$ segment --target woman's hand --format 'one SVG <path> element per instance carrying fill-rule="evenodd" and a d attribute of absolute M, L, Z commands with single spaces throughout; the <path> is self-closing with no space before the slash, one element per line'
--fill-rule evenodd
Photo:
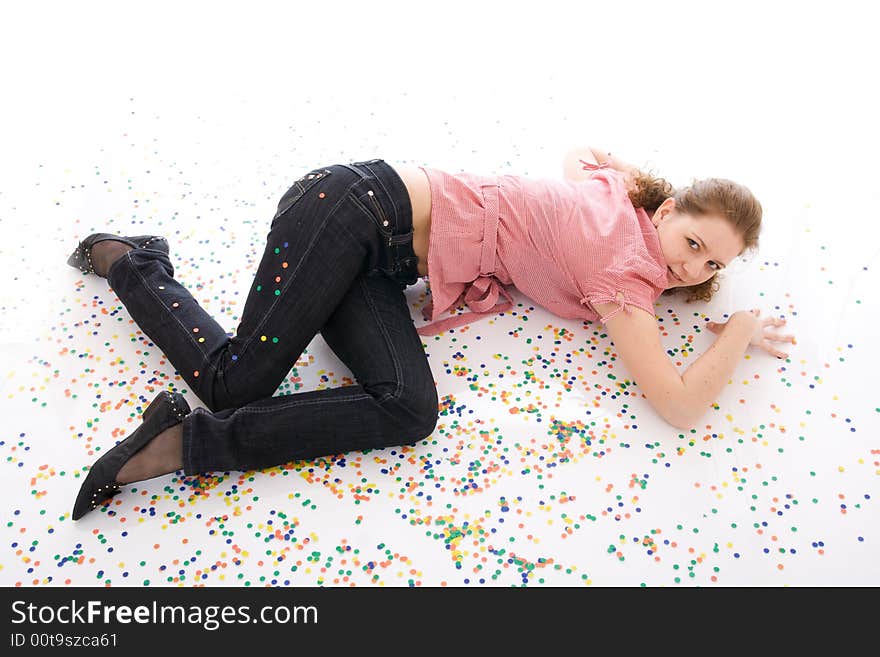
<path fill-rule="evenodd" d="M 784 325 L 786 320 L 772 317 L 760 318 L 761 309 L 754 309 L 747 311 L 736 311 L 728 321 L 738 317 L 737 321 L 750 321 L 753 326 L 750 344 L 760 347 L 778 358 L 787 358 L 788 354 L 777 349 L 771 345 L 769 341 L 780 342 L 790 342 L 796 345 L 795 336 L 788 334 L 784 335 L 777 333 L 765 333 L 765 328 Z M 727 322 L 722 323 L 708 322 L 705 328 L 716 334 L 721 334 Z"/>

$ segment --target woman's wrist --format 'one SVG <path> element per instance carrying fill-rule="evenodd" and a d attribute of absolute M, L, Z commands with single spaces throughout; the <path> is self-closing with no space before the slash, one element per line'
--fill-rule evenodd
<path fill-rule="evenodd" d="M 741 330 L 746 330 L 750 332 L 753 332 L 756 326 L 757 318 L 748 311 L 744 311 L 740 310 L 733 313 L 730 317 L 727 323 L 728 326 L 734 326 Z"/>

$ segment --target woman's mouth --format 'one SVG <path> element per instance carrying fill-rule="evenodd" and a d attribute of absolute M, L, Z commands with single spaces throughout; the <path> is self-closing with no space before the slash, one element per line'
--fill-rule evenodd
<path fill-rule="evenodd" d="M 682 282 L 682 279 L 679 278 L 672 269 L 668 267 L 668 269 L 673 278 L 679 282 Z"/>

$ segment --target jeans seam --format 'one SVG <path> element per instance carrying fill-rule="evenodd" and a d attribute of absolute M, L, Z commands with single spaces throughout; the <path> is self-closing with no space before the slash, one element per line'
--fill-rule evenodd
<path fill-rule="evenodd" d="M 239 352 L 239 357 L 246 352 L 249 347 L 281 301 L 284 294 L 295 279 L 297 274 L 302 266 L 303 261 L 310 255 L 319 238 L 323 233 L 331 216 L 328 215 L 325 220 L 320 229 L 313 234 L 312 239 L 306 250 L 302 255 L 295 268 L 285 282 L 281 294 L 276 296 L 273 302 L 260 319 L 259 323 L 255 326 L 252 334 L 244 343 Z"/>
<path fill-rule="evenodd" d="M 348 402 L 360 399 L 376 399 L 368 394 L 357 393 L 351 396 L 339 397 L 332 399 L 310 400 L 303 400 L 295 399 L 290 402 L 276 405 L 264 408 L 247 406 L 240 407 L 235 409 L 235 413 L 274 413 L 281 409 L 297 406 L 316 405 L 329 403 Z M 345 386 L 349 388 L 354 386 Z"/>
<path fill-rule="evenodd" d="M 141 274 L 136 265 L 132 262 L 132 269 L 143 286 L 147 291 L 167 313 L 183 330 L 189 340 L 202 357 L 202 368 L 206 364 L 211 370 L 216 371 L 216 366 L 200 348 L 197 342 L 195 341 L 190 332 L 186 327 L 164 302 L 160 296 L 154 293 L 151 287 L 147 284 L 146 280 Z M 131 262 L 131 255 L 132 251 L 128 251 L 125 255 Z"/>
<path fill-rule="evenodd" d="M 393 396 L 399 399 L 403 384 L 402 370 L 395 353 L 385 325 L 377 311 L 370 293 L 363 280 L 358 279 L 358 283 L 363 289 L 365 298 L 384 337 L 395 368 L 395 374 L 397 381 L 397 387 Z"/>
<path fill-rule="evenodd" d="M 291 272 L 282 288 L 282 293 L 276 297 L 272 304 L 262 316 L 259 323 L 256 325 L 252 334 L 241 346 L 239 352 L 239 356 L 245 353 L 258 334 L 260 330 L 277 307 L 285 293 L 296 278 L 297 273 L 299 272 L 303 262 L 310 254 L 318 240 L 325 230 L 328 224 L 341 204 L 346 200 L 349 191 L 356 185 L 358 181 L 354 181 L 345 191 L 337 202 L 328 212 L 320 229 L 313 234 L 312 239 L 305 252 L 297 263 L 297 267 Z M 347 229 L 346 232 L 350 237 L 355 238 Z"/>
<path fill-rule="evenodd" d="M 186 470 L 187 461 L 192 467 L 193 463 L 193 443 L 192 428 L 190 425 L 189 430 L 190 439 L 188 442 L 184 439 L 184 443 L 187 443 L 187 451 L 186 458 L 184 464 L 184 470 Z M 201 412 L 201 407 L 198 407 L 194 409 L 193 408 L 192 413 L 196 413 Z M 186 434 L 186 425 L 184 425 L 184 434 Z"/>
<path fill-rule="evenodd" d="M 366 394 L 359 394 L 342 398 L 346 401 L 358 399 L 372 399 L 380 403 L 391 397 L 399 398 L 403 383 L 402 370 L 399 362 L 391 345 L 384 322 L 382 322 L 367 288 L 362 280 L 358 279 L 356 283 L 364 289 L 365 297 L 373 315 L 377 322 L 388 347 L 392 362 L 394 363 L 397 386 L 394 393 L 389 393 L 378 399 L 372 395 Z M 332 400 L 296 401 L 281 405 L 280 409 L 299 404 L 305 405 L 310 404 L 333 403 L 340 399 L 330 399 Z M 271 407 L 266 409 L 241 407 L 239 410 L 258 413 L 275 411 L 278 407 Z"/>
<path fill-rule="evenodd" d="M 371 173 L 371 178 L 382 190 L 386 198 L 390 200 L 390 204 L 394 211 L 394 220 L 395 224 L 392 228 L 392 234 L 400 225 L 400 218 L 397 205 L 393 202 L 393 196 L 383 182 L 378 174 L 368 165 L 364 165 Z"/>

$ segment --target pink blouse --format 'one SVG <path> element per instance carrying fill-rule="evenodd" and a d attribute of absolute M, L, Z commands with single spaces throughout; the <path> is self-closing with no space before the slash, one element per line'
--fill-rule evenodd
<path fill-rule="evenodd" d="M 628 197 L 623 172 L 585 162 L 583 167 L 594 171 L 589 179 L 579 182 L 527 178 L 513 175 L 488 176 L 465 173 L 451 174 L 436 169 L 420 167 L 429 178 L 431 194 L 431 219 L 428 264 L 432 302 L 423 309 L 423 317 L 433 321 L 417 329 L 419 335 L 431 335 L 512 309 L 513 301 L 505 286 L 512 285 L 538 304 L 561 317 L 605 322 L 630 304 L 653 314 L 653 303 L 668 285 L 667 268 L 656 230 L 644 208 L 635 208 Z M 609 301 L 619 303 L 618 308 L 600 319 L 592 304 Z M 457 308 L 463 301 L 472 311 L 439 320 L 444 310 Z"/>

